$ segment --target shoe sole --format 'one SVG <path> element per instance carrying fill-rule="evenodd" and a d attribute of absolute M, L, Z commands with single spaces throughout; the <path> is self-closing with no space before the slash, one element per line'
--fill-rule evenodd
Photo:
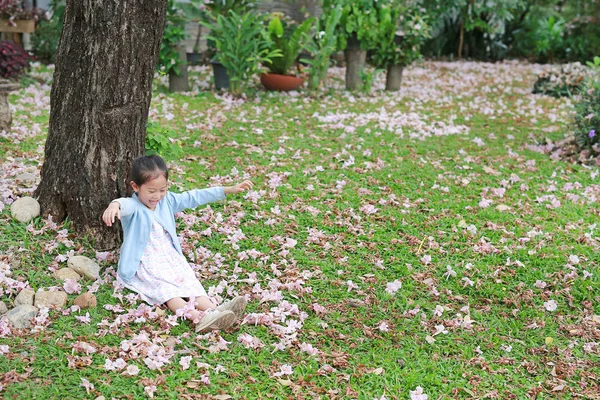
<path fill-rule="evenodd" d="M 234 313 L 236 318 L 240 319 L 243 317 L 245 309 L 247 305 L 247 301 L 246 301 L 245 297 L 239 296 L 233 299 L 232 299 L 230 304 L 231 305 L 227 308 Z"/>
<path fill-rule="evenodd" d="M 222 311 L 218 318 L 208 327 L 212 330 L 225 330 L 229 328 L 236 322 L 236 318 L 234 313 L 230 311 Z"/>
<path fill-rule="evenodd" d="M 222 311 L 217 314 L 209 314 L 203 317 L 196 325 L 195 332 L 198 333 L 208 330 L 226 329 L 232 325 L 235 321 L 235 315 L 230 311 Z"/>

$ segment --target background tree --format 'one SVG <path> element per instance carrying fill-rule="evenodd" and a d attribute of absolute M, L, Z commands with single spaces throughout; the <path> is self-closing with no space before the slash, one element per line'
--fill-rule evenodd
<path fill-rule="evenodd" d="M 56 66 L 51 94 L 51 107 L 48 136 L 45 148 L 45 158 L 41 173 L 41 182 L 35 194 L 39 199 L 44 215 L 52 215 L 55 220 L 61 221 L 68 217 L 78 232 L 89 235 L 96 240 L 96 248 L 102 249 L 115 248 L 119 242 L 119 228 L 108 229 L 102 225 L 100 218 L 103 210 L 111 199 L 127 195 L 127 177 L 132 160 L 143 154 L 147 120 L 152 90 L 152 81 L 164 28 L 167 0 L 97 0 L 93 1 L 67 0 L 63 29 L 56 57 Z"/>

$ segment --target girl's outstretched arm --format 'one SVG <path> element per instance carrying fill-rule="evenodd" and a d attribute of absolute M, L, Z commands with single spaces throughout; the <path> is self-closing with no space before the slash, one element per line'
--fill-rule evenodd
<path fill-rule="evenodd" d="M 110 227 L 114 223 L 117 218 L 120 220 L 122 216 L 126 216 L 134 212 L 135 203 L 134 200 L 130 198 L 120 198 L 114 200 L 109 203 L 109 205 L 103 214 L 102 219 L 105 224 Z"/>
<path fill-rule="evenodd" d="M 241 183 L 237 185 L 229 187 L 225 187 L 223 192 L 227 195 L 228 194 L 236 194 L 248 190 L 252 189 L 253 185 L 252 181 L 246 180 Z"/>
<path fill-rule="evenodd" d="M 192 209 L 204 204 L 225 199 L 225 194 L 236 194 L 252 188 L 252 183 L 249 181 L 245 181 L 237 185 L 229 187 L 216 187 L 204 189 L 191 190 L 183 193 L 173 193 L 169 192 L 167 195 L 167 200 L 171 205 L 172 211 L 175 213 L 188 208 Z"/>

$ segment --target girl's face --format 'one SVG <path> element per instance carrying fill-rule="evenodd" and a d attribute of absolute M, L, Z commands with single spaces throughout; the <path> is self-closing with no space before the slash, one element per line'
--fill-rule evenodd
<path fill-rule="evenodd" d="M 159 201 L 165 197 L 167 190 L 167 180 L 163 175 L 159 175 L 158 177 L 148 181 L 139 186 L 134 182 L 132 180 L 131 184 L 134 190 L 137 194 L 140 201 L 147 207 L 152 210 L 154 210 Z"/>

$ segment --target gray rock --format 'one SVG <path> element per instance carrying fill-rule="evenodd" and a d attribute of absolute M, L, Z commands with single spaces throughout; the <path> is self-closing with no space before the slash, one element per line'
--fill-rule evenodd
<path fill-rule="evenodd" d="M 95 280 L 99 278 L 99 265 L 95 262 L 89 258 L 84 256 L 73 256 L 68 259 L 68 266 L 76 272 L 81 275 L 85 276 L 90 279 Z"/>
<path fill-rule="evenodd" d="M 6 316 L 10 324 L 15 328 L 21 329 L 24 328 L 30 328 L 32 325 L 31 319 L 35 317 L 37 313 L 38 309 L 31 305 L 20 305 L 7 312 Z"/>
<path fill-rule="evenodd" d="M 72 279 L 78 282 L 81 278 L 81 276 L 71 268 L 63 268 L 54 272 L 55 277 L 59 279 L 60 280 L 64 281 L 67 279 Z"/>
<path fill-rule="evenodd" d="M 33 305 L 34 303 L 34 298 L 35 294 L 34 290 L 30 289 L 22 289 L 16 297 L 14 301 L 14 306 L 27 305 Z"/>
<path fill-rule="evenodd" d="M 37 181 L 38 179 L 37 175 L 36 175 L 32 173 L 27 172 L 19 174 L 15 178 L 15 180 L 18 185 L 26 187 L 30 187 L 34 185 Z"/>
<path fill-rule="evenodd" d="M 0 315 L 3 315 L 7 313 L 8 311 L 8 309 L 5 303 L 1 301 L 0 302 Z"/>
<path fill-rule="evenodd" d="M 62 291 L 49 292 L 51 291 L 41 291 L 41 290 L 36 293 L 35 298 L 34 305 L 39 308 L 44 307 L 56 306 L 57 308 L 61 308 L 65 305 L 67 298 L 67 294 Z"/>
<path fill-rule="evenodd" d="M 40 214 L 40 206 L 38 202 L 34 198 L 30 197 L 23 197 L 15 201 L 11 206 L 11 214 L 13 218 L 23 223 L 28 223 L 32 219 L 36 217 Z"/>

